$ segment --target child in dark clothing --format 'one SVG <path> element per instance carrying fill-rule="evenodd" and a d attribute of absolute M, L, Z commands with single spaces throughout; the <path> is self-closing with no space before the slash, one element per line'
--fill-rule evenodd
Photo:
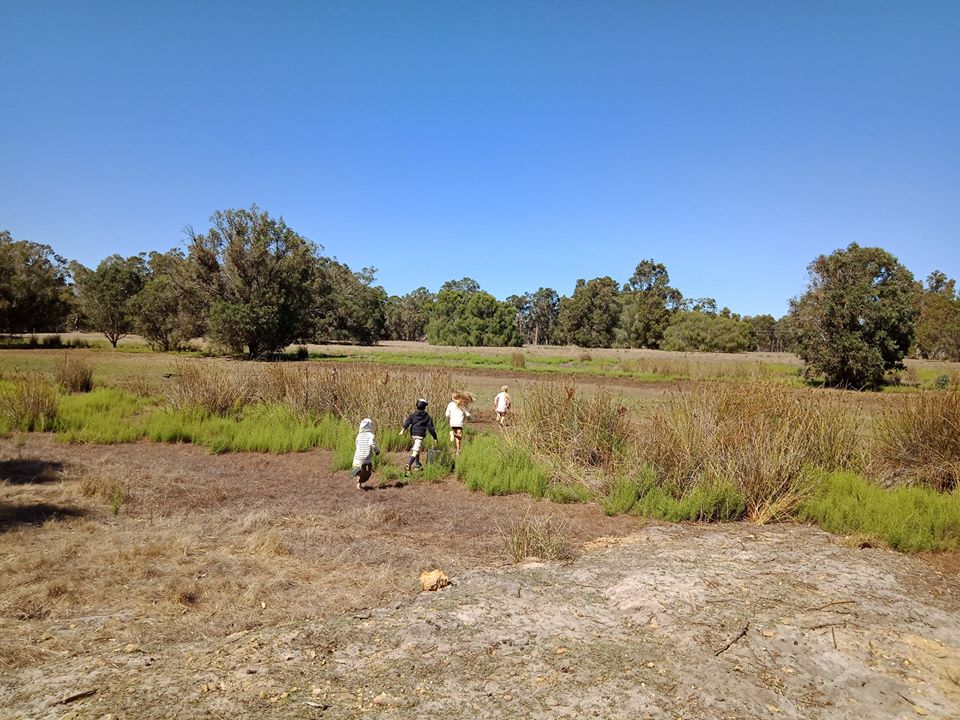
<path fill-rule="evenodd" d="M 423 468 L 419 458 L 424 439 L 428 434 L 432 436 L 436 443 L 437 437 L 433 420 L 426 410 L 428 403 L 425 399 L 418 399 L 415 412 L 406 419 L 400 432 L 401 436 L 409 427 L 412 440 L 411 454 L 407 464 L 408 473 L 415 465 L 418 469 Z"/>

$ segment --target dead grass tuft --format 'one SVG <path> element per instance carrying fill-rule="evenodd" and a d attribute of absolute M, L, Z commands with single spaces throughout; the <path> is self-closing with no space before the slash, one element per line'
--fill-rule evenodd
<path fill-rule="evenodd" d="M 13 429 L 25 432 L 52 430 L 59 411 L 59 400 L 56 390 L 47 383 L 43 375 L 39 373 L 27 373 L 16 378 L 12 388 L 0 392 L 0 414 Z"/>
<path fill-rule="evenodd" d="M 264 555 L 271 556 L 282 556 L 288 554 L 288 550 L 278 532 L 271 529 L 257 529 L 251 536 L 248 542 L 248 546 L 253 552 Z"/>
<path fill-rule="evenodd" d="M 566 522 L 556 514 L 533 515 L 529 509 L 517 521 L 506 527 L 497 526 L 503 540 L 505 551 L 512 560 L 518 563 L 530 558 L 545 560 L 564 560 L 573 557 L 569 540 L 569 532 Z"/>
<path fill-rule="evenodd" d="M 57 362 L 54 369 L 54 377 L 57 383 L 68 393 L 82 393 L 89 392 L 94 388 L 93 377 L 94 369 L 92 364 L 83 356 L 67 351 Z"/>

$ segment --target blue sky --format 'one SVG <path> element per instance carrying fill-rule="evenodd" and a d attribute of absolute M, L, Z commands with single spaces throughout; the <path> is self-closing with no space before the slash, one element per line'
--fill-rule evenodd
<path fill-rule="evenodd" d="M 0 227 L 92 266 L 110 253 L 131 254 L 181 245 L 186 224 L 204 232 L 213 210 L 257 204 L 356 269 L 371 264 L 391 294 L 470 275 L 499 298 L 549 285 L 568 295 L 577 279 L 608 275 L 625 282 L 639 260 L 650 257 L 666 264 L 674 284 L 687 296 L 711 296 L 738 312 L 782 314 L 806 283 L 806 265 L 816 256 L 854 242 L 885 247 L 921 278 L 936 268 L 960 277 L 960 2 L 937 2 L 616 2 L 54 2 L 5 0 L 0 9 Z"/>

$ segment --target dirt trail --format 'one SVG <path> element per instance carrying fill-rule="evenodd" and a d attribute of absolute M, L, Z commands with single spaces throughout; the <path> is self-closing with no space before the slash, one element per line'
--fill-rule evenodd
<path fill-rule="evenodd" d="M 192 616 L 225 612 L 202 604 L 170 616 L 162 598 L 125 613 L 91 609 L 82 617 L 2 618 L 2 631 L 38 647 L 36 661 L 4 670 L 0 679 L 0 718 L 436 718 L 454 716 L 485 718 L 783 718 L 802 719 L 960 717 L 960 580 L 925 561 L 884 550 L 843 548 L 827 533 L 806 526 L 670 525 L 604 517 L 595 506 L 532 506 L 562 513 L 583 555 L 573 562 L 504 566 L 489 526 L 532 507 L 525 498 L 484 498 L 452 482 L 358 493 L 343 474 L 319 471 L 329 454 L 210 456 L 198 448 L 151 445 L 66 447 L 32 436 L 26 450 L 67 467 L 66 479 L 30 488 L 19 476 L 4 488 L 3 502 L 14 503 L 24 493 L 67 492 L 72 471 L 122 467 L 139 479 L 137 500 L 117 518 L 61 520 L 0 533 L 0 558 L 6 563 L 59 532 L 68 533 L 81 564 L 83 543 L 111 532 L 127 543 L 136 529 L 194 522 L 205 542 L 240 531 L 230 518 L 248 515 L 251 508 L 272 508 L 289 554 L 270 559 L 266 569 L 316 565 L 324 575 L 303 577 L 304 588 L 344 584 L 337 606 L 312 616 L 256 625 L 238 632 L 164 633 Z M 452 575 L 453 585 L 435 593 L 413 593 L 417 568 L 435 561 Z M 176 559 L 179 571 L 214 582 L 217 564 L 196 565 L 199 547 Z M 155 574 L 128 578 L 121 594 L 133 596 L 158 578 Z M 356 573 L 373 572 L 376 555 L 386 591 Z M 287 584 L 271 601 L 302 596 Z M 357 553 L 369 553 L 364 565 L 354 562 Z M 369 515 L 370 528 L 354 526 Z"/>

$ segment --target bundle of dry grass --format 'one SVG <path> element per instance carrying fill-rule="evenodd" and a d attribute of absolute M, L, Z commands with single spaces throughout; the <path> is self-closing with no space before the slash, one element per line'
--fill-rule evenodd
<path fill-rule="evenodd" d="M 177 362 L 173 381 L 166 391 L 166 399 L 173 408 L 178 410 L 197 409 L 218 416 L 224 416 L 236 411 L 254 399 L 251 373 L 247 366 L 219 361 L 201 362 Z"/>
<path fill-rule="evenodd" d="M 359 365 L 303 365 L 271 364 L 259 365 L 250 379 L 257 399 L 263 402 L 281 403 L 289 406 L 300 416 L 331 414 L 354 422 L 365 417 L 376 417 L 381 427 L 392 426 L 399 427 L 412 410 L 417 398 L 425 398 L 435 403 L 452 394 L 452 372 L 444 369 L 434 369 L 428 372 L 387 370 Z"/>

